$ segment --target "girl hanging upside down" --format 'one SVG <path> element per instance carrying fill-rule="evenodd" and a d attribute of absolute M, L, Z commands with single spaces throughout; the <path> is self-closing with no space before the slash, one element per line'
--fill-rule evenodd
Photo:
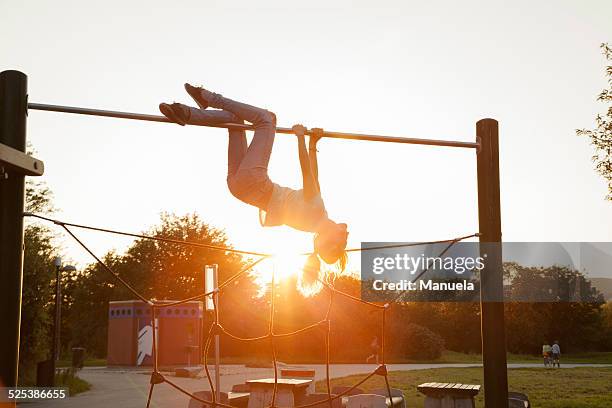
<path fill-rule="evenodd" d="M 267 171 L 276 132 L 276 118 L 273 112 L 229 99 L 200 87 L 185 84 L 186 91 L 195 101 L 200 109 L 177 103 L 169 104 L 163 103 L 159 105 L 160 111 L 170 120 L 181 125 L 189 124 L 212 125 L 224 123 L 232 123 L 243 124 L 246 120 L 253 125 L 255 132 L 252 140 L 248 148 L 245 130 L 229 129 L 227 184 L 232 195 L 244 202 L 260 209 L 260 221 L 263 226 L 287 225 L 297 230 L 314 233 L 314 253 L 307 261 L 308 269 L 319 270 L 318 256 L 328 264 L 337 264 L 340 270 L 344 270 L 346 264 L 347 224 L 337 223 L 329 219 L 319 189 L 316 144 L 323 134 L 321 129 L 312 130 L 307 151 L 305 140 L 306 127 L 296 124 L 292 129 L 298 140 L 298 150 L 304 188 L 296 190 L 273 183 L 270 179 Z M 217 110 L 207 109 L 209 106 Z"/>

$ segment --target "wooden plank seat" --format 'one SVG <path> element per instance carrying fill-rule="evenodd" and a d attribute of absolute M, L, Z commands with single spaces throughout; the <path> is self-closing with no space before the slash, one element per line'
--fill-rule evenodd
<path fill-rule="evenodd" d="M 276 386 L 277 390 L 275 403 L 276 407 L 293 407 L 297 405 L 296 402 L 303 398 L 307 394 L 306 389 L 312 381 L 300 379 L 287 379 L 279 378 L 276 382 Z M 275 382 L 275 378 L 260 379 L 247 381 L 250 391 L 250 395 L 248 404 L 248 408 L 266 408 L 271 405 Z"/>
<path fill-rule="evenodd" d="M 307 388 L 307 393 L 310 394 L 315 393 L 315 383 L 314 381 L 316 373 L 314 369 L 301 368 L 297 367 L 293 367 L 289 368 L 284 368 L 280 370 L 281 378 L 288 379 L 304 379 L 312 381 Z"/>
<path fill-rule="evenodd" d="M 418 391 L 428 396 L 447 395 L 473 397 L 479 393 L 481 386 L 479 385 L 452 383 L 437 383 L 425 383 L 416 387 Z"/>
<path fill-rule="evenodd" d="M 481 386 L 479 385 L 455 383 L 441 383 L 433 382 L 431 383 L 425 383 L 417 386 L 417 390 L 425 395 L 425 399 L 424 408 L 475 408 L 474 397 L 479 393 Z"/>

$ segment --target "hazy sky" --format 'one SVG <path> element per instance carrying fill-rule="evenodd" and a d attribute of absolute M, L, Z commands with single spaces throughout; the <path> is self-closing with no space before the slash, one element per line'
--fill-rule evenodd
<path fill-rule="evenodd" d="M 190 102 L 181 85 L 190 80 L 230 97 L 274 110 L 282 127 L 298 122 L 332 130 L 473 141 L 476 120 L 489 116 L 500 121 L 502 213 L 505 241 L 612 241 L 612 204 L 604 201 L 607 185 L 594 172 L 588 140 L 575 136 L 575 128 L 593 127 L 595 114 L 605 109 L 594 97 L 606 85 L 599 43 L 612 40 L 612 3 L 608 1 L 419 2 L 397 1 L 220 2 L 206 1 L 61 1 L 45 2 L 0 0 L 0 69 L 18 69 L 28 74 L 30 101 L 156 114 L 159 101 Z M 225 229 L 235 246 L 267 251 L 283 248 L 311 249 L 309 236 L 283 228 L 261 229 L 256 210 L 232 198 L 225 185 L 227 137 L 224 130 L 31 111 L 27 134 L 47 168 L 43 179 L 53 191 L 59 219 L 138 232 L 158 222 L 160 212 L 198 212 L 208 223 Z M 412 241 L 448 238 L 478 231 L 475 154 L 473 150 L 328 140 L 320 142 L 321 185 L 331 218 L 349 223 L 351 247 L 362 241 Z M 272 179 L 297 188 L 300 182 L 295 139 L 279 134 L 270 166 Z M 130 241 L 100 234 L 80 233 L 99 255 L 112 248 L 123 249 Z M 81 264 L 90 260 L 81 250 L 65 239 L 66 255 Z"/>

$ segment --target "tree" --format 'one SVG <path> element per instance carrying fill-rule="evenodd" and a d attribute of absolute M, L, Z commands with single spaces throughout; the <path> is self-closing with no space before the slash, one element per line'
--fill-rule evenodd
<path fill-rule="evenodd" d="M 54 279 L 53 258 L 58 255 L 59 251 L 53 244 L 53 237 L 49 229 L 36 223 L 26 225 L 24 233 L 24 267 L 21 318 L 19 384 L 28 384 L 33 383 L 35 376 L 36 362 L 49 358 L 51 338 L 53 287 L 52 283 Z M 53 211 L 51 200 L 51 192 L 44 184 L 28 181 L 26 185 L 26 211 L 47 214 Z"/>
<path fill-rule="evenodd" d="M 168 300 L 178 300 L 203 293 L 203 267 L 207 264 L 219 264 L 219 282 L 223 281 L 240 270 L 244 265 L 241 257 L 233 253 L 210 249 L 144 239 L 137 239 L 124 254 L 109 253 L 102 259 L 111 269 L 147 299 Z M 84 346 L 91 354 L 102 357 L 106 355 L 108 311 L 108 302 L 116 300 L 136 300 L 136 296 L 115 279 L 100 264 L 94 263 L 73 279 L 68 277 L 65 283 L 67 292 L 65 320 L 66 325 L 70 328 L 73 346 Z M 229 243 L 224 232 L 208 225 L 196 213 L 179 216 L 172 214 L 162 214 L 160 223 L 149 230 L 146 234 L 156 237 L 227 247 Z M 232 305 L 231 312 L 236 314 L 249 312 L 248 296 L 256 292 L 250 279 L 240 279 L 223 294 L 223 303 Z"/>
<path fill-rule="evenodd" d="M 540 350 L 542 344 L 559 340 L 566 351 L 585 351 L 600 348 L 602 343 L 602 314 L 603 296 L 592 287 L 582 272 L 563 266 L 535 267 L 525 267 L 515 263 L 504 263 L 504 275 L 511 283 L 508 295 L 513 299 L 504 306 L 507 320 L 507 342 L 509 351 L 519 353 L 534 353 Z"/>
<path fill-rule="evenodd" d="M 603 117 L 600 113 L 596 117 L 596 128 L 592 130 L 584 129 L 575 130 L 578 135 L 588 137 L 595 149 L 595 153 L 592 157 L 597 173 L 604 177 L 608 184 L 608 193 L 606 197 L 607 200 L 612 200 L 612 100 L 612 65 L 606 65 L 606 75 L 608 84 L 608 88 L 602 90 L 596 99 L 603 102 L 608 105 L 607 110 Z M 600 47 L 608 62 L 612 61 L 612 49 L 608 44 L 604 43 Z"/>
<path fill-rule="evenodd" d="M 603 331 L 602 336 L 603 342 L 602 347 L 609 350 L 612 349 L 612 301 L 608 301 L 602 308 L 602 319 Z"/>

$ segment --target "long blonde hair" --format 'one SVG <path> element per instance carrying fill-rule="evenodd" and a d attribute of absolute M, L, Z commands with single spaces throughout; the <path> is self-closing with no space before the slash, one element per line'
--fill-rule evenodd
<path fill-rule="evenodd" d="M 348 258 L 346 251 L 343 251 L 341 255 L 333 265 L 335 266 L 334 270 L 325 270 L 322 275 L 321 260 L 318 254 L 314 252 L 307 257 L 302 271 L 298 279 L 297 285 L 300 292 L 306 296 L 310 296 L 319 292 L 322 286 L 322 282 L 332 284 L 336 277 L 344 272 Z"/>

